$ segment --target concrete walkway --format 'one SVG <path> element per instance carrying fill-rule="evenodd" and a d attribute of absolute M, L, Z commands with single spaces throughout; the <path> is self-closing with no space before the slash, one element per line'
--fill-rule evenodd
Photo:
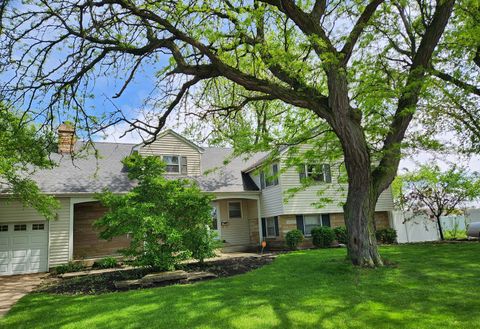
<path fill-rule="evenodd" d="M 40 285 L 43 279 L 47 274 L 45 273 L 39 273 L 35 274 L 20 275 L 8 276 L 0 276 L 0 317 L 6 314 L 17 301 L 22 297 Z"/>

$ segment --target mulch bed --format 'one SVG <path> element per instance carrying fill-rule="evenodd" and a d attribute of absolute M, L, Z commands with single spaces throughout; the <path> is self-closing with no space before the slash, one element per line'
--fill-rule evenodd
<path fill-rule="evenodd" d="M 136 268 L 138 269 L 125 270 L 99 274 L 95 274 L 71 278 L 60 278 L 52 276 L 44 282 L 44 284 L 35 291 L 40 292 L 44 292 L 56 294 L 98 294 L 110 292 L 119 291 L 114 284 L 115 281 L 131 280 L 139 279 L 150 273 L 156 272 L 153 270 Z M 265 255 L 264 257 L 243 257 L 210 261 L 203 264 L 196 263 L 184 264 L 178 268 L 188 272 L 194 272 L 203 271 L 212 273 L 219 277 L 226 277 L 244 273 L 254 270 L 272 262 L 274 257 Z M 188 282 L 176 281 L 169 281 L 153 285 L 156 286 L 164 286 L 176 284 L 185 284 Z"/>

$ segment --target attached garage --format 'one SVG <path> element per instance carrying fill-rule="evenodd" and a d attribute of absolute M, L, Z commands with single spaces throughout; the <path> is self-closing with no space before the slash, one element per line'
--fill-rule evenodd
<path fill-rule="evenodd" d="M 34 222 L 4 223 L 0 223 L 0 275 L 8 275 L 44 272 L 48 270 L 48 224 L 44 221 L 40 222 Z"/>

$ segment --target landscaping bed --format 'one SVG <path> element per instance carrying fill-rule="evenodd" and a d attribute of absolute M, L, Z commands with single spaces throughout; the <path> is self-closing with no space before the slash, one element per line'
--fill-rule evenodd
<path fill-rule="evenodd" d="M 40 292 L 45 292 L 57 294 L 98 294 L 123 290 L 128 290 L 149 287 L 154 287 L 171 285 L 176 284 L 187 284 L 195 281 L 206 280 L 215 277 L 226 277 L 244 273 L 261 267 L 272 262 L 275 256 L 274 254 L 260 256 L 232 258 L 209 261 L 203 264 L 195 263 L 183 264 L 178 268 L 193 275 L 199 272 L 207 272 L 213 274 L 212 276 L 193 280 L 183 278 L 158 282 L 149 282 L 148 285 L 132 285 L 127 288 L 123 286 L 121 288 L 116 282 L 131 280 L 139 280 L 147 275 L 157 272 L 150 269 L 135 268 L 131 269 L 119 269 L 116 271 L 107 271 L 104 273 L 98 273 L 73 277 L 68 277 L 64 278 L 53 276 L 46 280 L 44 284 L 35 291 Z"/>

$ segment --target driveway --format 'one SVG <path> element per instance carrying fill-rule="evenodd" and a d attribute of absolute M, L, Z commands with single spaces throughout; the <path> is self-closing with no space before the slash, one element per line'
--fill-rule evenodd
<path fill-rule="evenodd" d="M 15 303 L 22 297 L 33 290 L 35 288 L 40 285 L 43 279 L 47 275 L 44 273 L 38 273 L 34 274 L 23 275 L 5 276 L 0 276 L 0 317 L 6 314 Z"/>

